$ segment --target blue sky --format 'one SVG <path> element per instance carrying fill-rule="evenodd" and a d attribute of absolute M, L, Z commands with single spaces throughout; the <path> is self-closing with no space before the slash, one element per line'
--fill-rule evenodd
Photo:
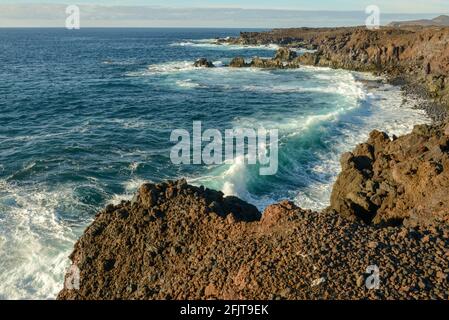
<path fill-rule="evenodd" d="M 149 5 L 147 6 L 180 7 L 225 8 L 238 8 L 257 9 L 261 8 L 266 9 L 285 9 L 308 10 L 329 10 L 356 11 L 363 10 L 366 6 L 374 4 L 379 6 L 382 11 L 392 13 L 447 13 L 449 10 L 449 0 L 311 0 L 244 0 L 246 1 L 226 0 L 188 0 L 190 1 L 182 0 L 13 0 L 0 0 L 0 4 L 48 3 L 81 4 L 118 5 L 134 6 Z"/>

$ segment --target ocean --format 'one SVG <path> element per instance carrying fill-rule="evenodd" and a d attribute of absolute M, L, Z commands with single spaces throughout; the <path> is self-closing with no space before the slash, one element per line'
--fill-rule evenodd
<path fill-rule="evenodd" d="M 76 241 L 98 210 L 107 204 L 130 199 L 141 183 L 185 178 L 191 183 L 221 190 L 227 195 L 235 195 L 256 205 L 262 210 L 266 205 L 284 199 L 294 200 L 300 207 L 320 210 L 328 206 L 332 185 L 339 172 L 339 156 L 367 138 L 370 131 L 376 129 L 399 135 L 410 131 L 413 125 L 430 121 L 424 112 L 413 108 L 413 102 L 406 100 L 399 88 L 389 85 L 372 75 L 348 71 L 309 67 L 292 70 L 232 69 L 224 66 L 235 56 L 252 57 L 273 57 L 277 46 L 249 47 L 211 44 L 215 37 L 238 36 L 239 29 L 0 29 L 0 299 L 53 299 L 62 287 L 64 273 L 69 264 L 68 257 Z M 173 165 L 170 160 L 170 135 L 173 129 L 191 130 L 193 121 L 201 121 L 204 128 L 228 129 L 241 127 L 279 129 L 279 170 L 275 176 L 260 176 L 257 166 L 238 162 L 219 165 Z M 203 56 L 214 62 L 216 69 L 193 68 L 193 61 Z"/>

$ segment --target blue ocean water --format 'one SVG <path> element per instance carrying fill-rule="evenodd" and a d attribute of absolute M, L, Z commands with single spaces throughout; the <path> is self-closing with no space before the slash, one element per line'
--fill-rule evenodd
<path fill-rule="evenodd" d="M 32 298 L 53 298 L 62 286 L 63 276 L 73 244 L 93 218 L 97 210 L 106 204 L 130 197 L 141 183 L 186 177 L 192 184 L 201 184 L 244 198 L 262 208 L 268 204 L 285 198 L 292 199 L 305 208 L 322 209 L 328 204 L 332 184 L 339 170 L 339 156 L 366 138 L 370 130 L 375 128 L 398 134 L 409 131 L 414 123 L 429 121 L 425 114 L 404 101 L 399 89 L 380 82 L 371 75 L 340 70 L 306 67 L 296 70 L 231 69 L 222 66 L 238 55 L 249 59 L 254 56 L 272 57 L 276 47 L 247 47 L 211 44 L 212 38 L 238 35 L 239 29 L 84 29 L 74 31 L 54 29 L 2 29 L 0 37 L 0 299 Z M 259 176 L 258 167 L 239 162 L 216 166 L 194 165 L 173 165 L 170 160 L 170 132 L 175 129 L 191 129 L 194 120 L 201 120 L 204 128 L 226 129 L 240 127 L 278 129 L 280 134 L 279 171 L 275 176 Z M 192 64 L 198 57 L 207 57 L 218 67 L 211 69 L 193 68 Z"/>

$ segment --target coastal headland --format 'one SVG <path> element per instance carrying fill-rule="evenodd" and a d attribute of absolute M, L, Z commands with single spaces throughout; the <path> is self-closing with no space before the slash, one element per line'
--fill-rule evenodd
<path fill-rule="evenodd" d="M 306 65 L 372 72 L 387 77 L 391 83 L 400 85 L 410 94 L 425 99 L 422 104 L 435 123 L 429 125 L 416 125 L 411 133 L 398 137 L 374 130 L 368 140 L 341 156 L 341 171 L 334 185 L 329 207 L 321 212 L 306 210 L 287 200 L 267 207 L 262 213 L 254 206 L 235 197 L 226 197 L 220 192 L 190 185 L 184 180 L 142 185 L 133 199 L 101 210 L 76 244 L 70 259 L 79 270 L 80 287 L 76 290 L 65 287 L 58 295 L 59 299 L 392 299 L 449 299 L 449 293 L 449 125 L 446 119 L 449 105 L 449 28 L 411 26 L 402 28 L 386 27 L 375 31 L 363 28 L 277 29 L 266 32 L 243 32 L 238 38 L 216 39 L 221 44 L 259 45 L 276 44 L 281 47 L 272 59 L 253 58 L 251 62 L 236 56 L 229 67 L 296 68 Z M 197 67 L 214 67 L 207 59 L 202 59 Z M 308 49 L 306 53 L 296 54 L 294 49 Z"/>

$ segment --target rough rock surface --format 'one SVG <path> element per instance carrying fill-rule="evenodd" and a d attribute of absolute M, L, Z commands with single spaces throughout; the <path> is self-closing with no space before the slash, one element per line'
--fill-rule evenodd
<path fill-rule="evenodd" d="M 368 141 L 357 146 L 353 152 L 345 153 L 341 158 L 342 170 L 334 186 L 331 198 L 331 208 L 346 217 L 358 217 L 367 222 L 372 222 L 378 224 L 399 224 L 404 222 L 408 225 L 416 225 L 449 224 L 449 138 L 447 126 L 442 126 L 416 125 L 411 134 L 391 139 L 384 133 L 373 131 Z"/>
<path fill-rule="evenodd" d="M 280 47 L 277 51 L 274 58 L 270 59 L 264 59 L 257 57 L 253 58 L 249 64 L 245 62 L 244 58 L 240 57 L 236 57 L 231 61 L 229 66 L 236 68 L 249 67 L 262 68 L 281 69 L 291 67 L 298 67 L 298 65 L 293 65 L 292 62 L 297 56 L 296 52 L 290 49 L 285 47 Z"/>
<path fill-rule="evenodd" d="M 250 65 L 246 63 L 244 58 L 242 57 L 236 57 L 232 59 L 229 66 L 232 67 L 236 68 L 247 67 Z"/>
<path fill-rule="evenodd" d="M 187 185 L 185 181 L 154 185 L 150 184 L 143 185 L 134 199 L 116 206 L 110 205 L 98 214 L 95 220 L 76 244 L 70 258 L 80 271 L 80 290 L 63 289 L 60 293 L 58 299 L 346 299 L 367 298 L 371 299 L 400 298 L 412 299 L 423 298 L 449 299 L 448 267 L 449 247 L 449 230 L 444 226 L 438 226 L 429 231 L 402 227 L 377 228 L 358 221 L 351 221 L 332 211 L 319 213 L 301 209 L 287 201 L 267 207 L 262 217 L 254 207 L 234 198 L 223 198 L 221 193 Z M 378 289 L 365 286 L 377 284 L 370 277 L 378 267 L 380 283 Z"/>
<path fill-rule="evenodd" d="M 250 65 L 251 67 L 260 68 L 269 68 L 280 69 L 284 68 L 284 64 L 282 60 L 276 59 L 263 59 L 258 57 L 254 57 L 256 58 L 253 58 Z"/>
<path fill-rule="evenodd" d="M 296 52 L 291 50 L 291 49 L 284 47 L 282 47 L 277 50 L 277 51 L 274 58 L 276 60 L 286 61 L 290 61 L 297 57 L 297 56 Z"/>

